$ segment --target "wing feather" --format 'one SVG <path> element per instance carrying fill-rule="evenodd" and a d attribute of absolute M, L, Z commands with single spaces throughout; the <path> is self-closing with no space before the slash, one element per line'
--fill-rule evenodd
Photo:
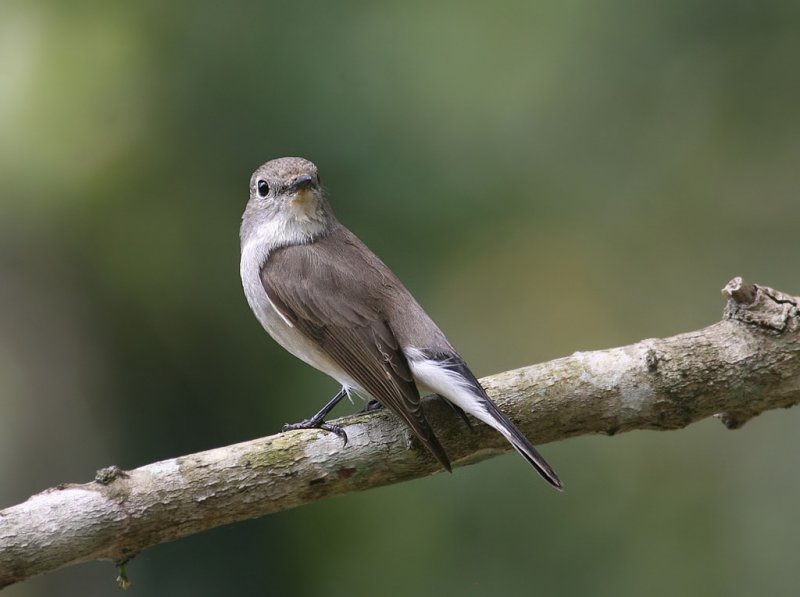
<path fill-rule="evenodd" d="M 365 391 L 402 419 L 447 470 L 451 470 L 449 459 L 429 425 L 421 408 L 419 392 L 413 380 L 409 365 L 387 320 L 385 305 L 392 292 L 397 290 L 394 276 L 378 261 L 385 271 L 362 257 L 362 252 L 344 236 L 344 240 L 330 237 L 319 239 L 314 244 L 283 247 L 272 252 L 261 270 L 261 280 L 265 291 L 276 309 L 302 333 L 312 340 Z"/>

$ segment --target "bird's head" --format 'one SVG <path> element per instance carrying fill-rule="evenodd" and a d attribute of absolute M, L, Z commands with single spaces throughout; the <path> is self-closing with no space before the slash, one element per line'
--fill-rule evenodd
<path fill-rule="evenodd" d="M 249 200 L 243 216 L 241 235 L 243 243 L 253 235 L 266 236 L 275 246 L 308 243 L 327 230 L 333 222 L 333 215 L 320 183 L 317 167 L 310 161 L 297 157 L 288 157 L 271 160 L 259 167 L 251 176 Z"/>

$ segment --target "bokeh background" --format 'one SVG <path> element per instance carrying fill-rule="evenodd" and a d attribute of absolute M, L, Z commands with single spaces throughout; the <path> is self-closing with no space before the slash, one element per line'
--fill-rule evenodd
<path fill-rule="evenodd" d="M 284 352 L 262 331 L 245 303 L 238 278 L 238 227 L 252 170 L 274 156 L 301 155 L 317 162 L 338 216 L 398 272 L 480 376 L 585 350 L 692 330 L 718 321 L 724 304 L 719 289 L 734 275 L 800 294 L 797 259 L 800 175 L 800 5 L 794 0 L 757 2 L 588 0 L 465 2 L 140 2 L 5 0 L 0 5 L 0 508 L 61 482 L 88 482 L 96 469 L 113 463 L 125 468 L 266 435 L 313 412 L 337 386 Z M 735 433 L 710 420 L 676 432 L 581 438 L 541 448 L 567 484 L 566 494 L 553 493 L 517 456 L 508 455 L 447 475 L 352 495 L 219 529 L 148 550 L 128 565 L 136 595 L 215 595 L 793 595 L 800 580 L 799 409 L 765 414 Z M 91 562 L 8 588 L 9 597 L 117 595 L 112 564 Z"/>

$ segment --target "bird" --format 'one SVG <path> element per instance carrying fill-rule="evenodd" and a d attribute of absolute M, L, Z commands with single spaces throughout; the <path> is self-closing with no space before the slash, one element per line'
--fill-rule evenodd
<path fill-rule="evenodd" d="M 342 428 L 323 420 L 343 397 L 353 392 L 391 411 L 404 422 L 447 472 L 452 472 L 451 462 L 425 416 L 421 404 L 420 389 L 431 390 L 446 400 L 457 412 L 469 414 L 498 431 L 546 481 L 559 490 L 563 486 L 558 476 L 526 437 L 492 401 L 468 366 L 423 308 L 386 264 L 335 217 L 315 164 L 301 157 L 283 157 L 263 163 L 251 176 L 248 201 L 243 214 L 240 230 L 241 251 L 240 274 L 246 300 L 256 317 L 272 338 L 291 354 L 337 381 L 342 389 L 313 416 L 298 423 L 284 425 L 284 430 L 321 428 L 347 438 Z"/>

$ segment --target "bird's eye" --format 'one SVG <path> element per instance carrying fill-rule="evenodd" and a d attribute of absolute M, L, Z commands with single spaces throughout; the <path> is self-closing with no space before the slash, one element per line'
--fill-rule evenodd
<path fill-rule="evenodd" d="M 257 185 L 258 194 L 261 198 L 265 198 L 269 192 L 269 187 L 268 183 L 264 180 L 258 180 Z"/>

